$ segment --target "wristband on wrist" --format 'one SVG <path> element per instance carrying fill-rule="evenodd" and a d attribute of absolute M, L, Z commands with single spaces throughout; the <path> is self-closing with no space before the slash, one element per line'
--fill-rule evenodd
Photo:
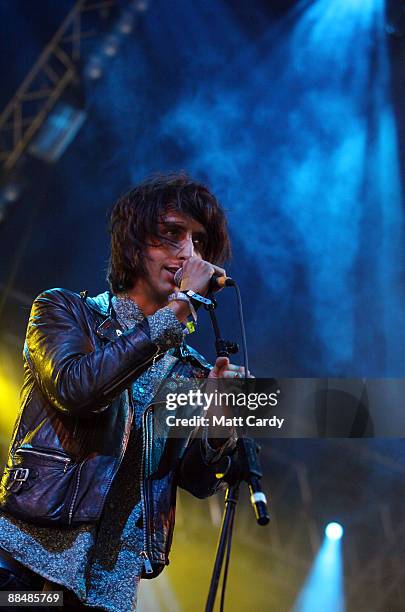
<path fill-rule="evenodd" d="M 179 291 L 178 292 L 170 294 L 168 297 L 168 302 L 176 301 L 180 301 L 187 302 L 189 306 L 194 323 L 198 322 L 197 321 L 197 316 L 195 308 L 190 298 L 186 293 Z"/>
<path fill-rule="evenodd" d="M 186 290 L 184 293 L 196 307 L 198 307 L 202 305 L 200 304 L 209 305 L 213 302 L 209 299 L 204 297 L 197 293 L 192 290 Z"/>
<path fill-rule="evenodd" d="M 185 325 L 185 334 L 190 334 L 195 332 L 196 326 L 195 322 L 191 321 L 188 321 Z"/>

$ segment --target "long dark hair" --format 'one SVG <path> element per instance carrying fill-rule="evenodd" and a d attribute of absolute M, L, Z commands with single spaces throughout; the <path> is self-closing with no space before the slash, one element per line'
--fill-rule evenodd
<path fill-rule="evenodd" d="M 138 185 L 115 203 L 111 212 L 109 228 L 111 237 L 111 252 L 109 261 L 107 279 L 112 292 L 117 293 L 131 289 L 137 279 L 145 274 L 145 250 L 152 240 L 162 240 L 158 233 L 158 223 L 163 214 L 169 210 L 179 211 L 193 218 L 204 226 L 208 237 L 202 248 L 202 257 L 212 263 L 222 265 L 230 256 L 230 244 L 224 211 L 212 193 L 203 185 L 194 181 L 184 173 L 155 176 Z"/>

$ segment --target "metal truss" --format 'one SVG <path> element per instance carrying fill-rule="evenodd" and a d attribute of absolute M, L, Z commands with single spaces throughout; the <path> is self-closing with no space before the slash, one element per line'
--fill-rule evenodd
<path fill-rule="evenodd" d="M 79 0 L 71 10 L 49 43 L 45 48 L 9 103 L 0 116 L 0 161 L 4 171 L 8 172 L 14 167 L 21 156 L 55 104 L 69 85 L 77 78 L 77 64 L 80 59 L 83 39 L 97 35 L 97 29 L 84 29 L 84 17 L 92 12 L 102 18 L 117 4 L 117 0 Z"/>

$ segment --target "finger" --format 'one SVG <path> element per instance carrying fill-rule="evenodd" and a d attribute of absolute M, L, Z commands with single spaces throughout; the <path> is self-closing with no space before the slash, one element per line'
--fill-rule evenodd
<path fill-rule="evenodd" d="M 224 378 L 231 379 L 240 378 L 243 376 L 237 372 L 233 371 L 226 370 L 222 373 L 222 377 Z"/>
<path fill-rule="evenodd" d="M 214 264 L 210 264 L 214 270 L 214 273 L 219 276 L 226 276 L 226 270 Z"/>
<path fill-rule="evenodd" d="M 216 362 L 215 360 L 215 365 L 211 371 L 214 377 L 215 376 L 222 376 L 224 371 L 228 368 L 229 364 L 229 360 L 228 357 L 217 357 Z"/>
<path fill-rule="evenodd" d="M 245 373 L 245 369 L 243 366 L 239 366 L 235 364 L 230 363 L 228 367 L 229 370 L 231 371 L 235 371 L 240 372 L 244 377 Z M 248 375 L 250 375 L 250 371 L 248 371 Z"/>
<path fill-rule="evenodd" d="M 231 369 L 227 368 L 223 374 L 223 377 L 228 378 L 246 378 L 245 373 L 245 369 L 242 367 L 237 367 L 239 368 Z M 255 376 L 251 375 L 250 371 L 248 371 L 248 375 L 247 378 L 255 378 Z"/>
<path fill-rule="evenodd" d="M 225 370 L 225 369 L 229 368 L 230 363 L 229 362 L 229 358 L 225 357 L 218 357 L 216 360 L 214 369 L 218 372 Z"/>
<path fill-rule="evenodd" d="M 245 378 L 245 377 L 244 373 L 238 371 L 234 371 L 226 370 L 222 373 L 222 375 L 224 378 L 235 379 L 241 379 Z"/>

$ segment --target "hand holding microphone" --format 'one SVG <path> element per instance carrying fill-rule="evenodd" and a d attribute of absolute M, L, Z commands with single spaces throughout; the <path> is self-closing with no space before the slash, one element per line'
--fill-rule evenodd
<path fill-rule="evenodd" d="M 202 303 L 212 303 L 205 296 L 209 289 L 220 289 L 225 286 L 231 286 L 235 282 L 230 278 L 226 277 L 224 269 L 208 262 L 196 256 L 192 256 L 183 262 L 183 267 L 178 269 L 174 276 L 174 282 L 181 292 L 172 294 L 169 298 L 169 306 L 175 313 L 180 322 L 184 322 L 190 313 L 196 323 L 196 310 L 200 307 Z M 184 302 L 188 303 L 188 308 Z"/>
<path fill-rule="evenodd" d="M 209 289 L 220 289 L 226 286 L 231 286 L 235 283 L 231 278 L 226 276 L 226 272 L 223 268 L 194 256 L 192 256 L 184 262 L 183 267 L 178 269 L 174 277 L 174 281 L 181 291 L 190 289 L 199 294 L 205 295 Z"/>

